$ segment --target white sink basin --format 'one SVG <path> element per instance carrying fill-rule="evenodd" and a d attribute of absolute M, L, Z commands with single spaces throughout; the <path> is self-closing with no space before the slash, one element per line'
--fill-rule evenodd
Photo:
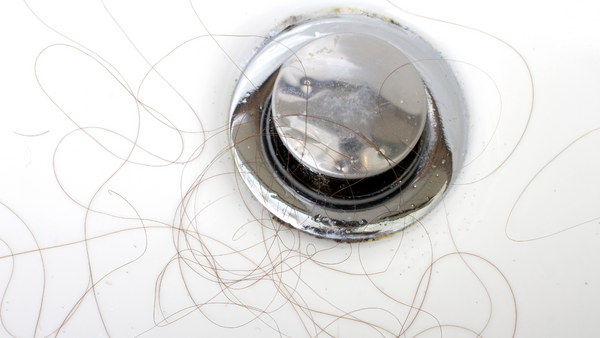
<path fill-rule="evenodd" d="M 198 337 L 398 337 L 514 337 L 592 337 L 600 334 L 597 318 L 600 310 L 599 225 L 600 180 L 595 177 L 600 163 L 600 113 L 594 101 L 600 88 L 598 3 L 583 2 L 554 6 L 539 2 L 504 1 L 493 4 L 470 1 L 386 2 L 311 0 L 299 2 L 251 1 L 133 3 L 103 2 L 3 2 L 0 9 L 0 44 L 0 146 L 0 337 Z M 429 41 L 455 71 L 469 107 L 469 137 L 464 166 L 443 202 L 416 225 L 395 236 L 372 242 L 348 244 L 319 239 L 290 230 L 263 213 L 236 175 L 228 148 L 227 123 L 230 95 L 252 51 L 270 34 L 285 28 L 285 20 L 293 15 L 326 13 L 337 6 L 382 14 L 399 22 Z"/>

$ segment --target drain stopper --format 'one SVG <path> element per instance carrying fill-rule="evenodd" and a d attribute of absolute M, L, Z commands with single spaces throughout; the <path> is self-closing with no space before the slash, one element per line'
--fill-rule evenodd
<path fill-rule="evenodd" d="M 399 50 L 383 40 L 368 35 L 343 33 L 329 35 L 312 41 L 301 48 L 282 65 L 274 86 L 272 109 L 277 132 L 290 153 L 301 163 L 322 174 L 339 178 L 358 179 L 383 173 L 398 164 L 416 145 L 424 129 L 428 109 L 425 87 L 418 73 L 407 57 Z"/>

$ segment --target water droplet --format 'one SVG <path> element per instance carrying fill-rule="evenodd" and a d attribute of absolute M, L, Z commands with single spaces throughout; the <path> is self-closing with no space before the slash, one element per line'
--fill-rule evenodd
<path fill-rule="evenodd" d="M 242 103 L 246 103 L 247 101 L 245 98 L 241 100 Z"/>
<path fill-rule="evenodd" d="M 417 187 L 416 183 L 414 186 L 413 184 L 413 188 L 417 188 Z"/>
<path fill-rule="evenodd" d="M 441 162 L 441 164 L 445 164 L 446 160 L 444 158 Z"/>
<path fill-rule="evenodd" d="M 400 103 L 403 103 L 403 100 L 401 100 Z"/>
<path fill-rule="evenodd" d="M 411 208 L 414 209 L 415 208 L 415 204 L 411 204 Z"/>
<path fill-rule="evenodd" d="M 311 84 L 309 80 L 305 80 L 304 83 L 305 85 L 309 86 Z"/>
<path fill-rule="evenodd" d="M 261 110 L 262 111 L 264 107 L 263 106 L 259 106 L 259 110 Z"/>
<path fill-rule="evenodd" d="M 439 177 L 439 174 L 436 174 L 436 177 Z"/>

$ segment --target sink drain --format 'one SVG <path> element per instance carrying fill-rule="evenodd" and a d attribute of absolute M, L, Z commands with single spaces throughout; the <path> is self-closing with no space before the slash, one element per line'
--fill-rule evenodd
<path fill-rule="evenodd" d="M 436 204 L 448 187 L 460 159 L 458 155 L 464 143 L 464 106 L 460 89 L 447 65 L 431 47 L 411 32 L 399 26 L 375 18 L 354 16 L 338 16 L 306 21 L 289 27 L 262 46 L 247 66 L 234 92 L 230 116 L 230 139 L 236 165 L 241 176 L 253 195 L 275 216 L 289 225 L 318 236 L 350 241 L 377 237 L 404 229 L 420 218 Z"/>

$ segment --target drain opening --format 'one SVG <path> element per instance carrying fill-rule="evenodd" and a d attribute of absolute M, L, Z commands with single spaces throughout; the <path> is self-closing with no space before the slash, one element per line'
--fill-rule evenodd
<path fill-rule="evenodd" d="M 346 210 L 356 210 L 369 208 L 381 203 L 382 200 L 393 197 L 405 189 L 409 189 L 410 178 L 420 168 L 418 158 L 427 156 L 427 145 L 425 141 L 429 136 L 429 127 L 425 129 L 416 145 L 401 162 L 382 173 L 357 179 L 351 179 L 332 177 L 318 172 L 302 163 L 292 156 L 276 130 L 272 116 L 271 96 L 264 105 L 260 123 L 262 132 L 262 144 L 265 157 L 276 176 L 290 188 L 304 198 L 328 208 L 336 208 Z"/>

